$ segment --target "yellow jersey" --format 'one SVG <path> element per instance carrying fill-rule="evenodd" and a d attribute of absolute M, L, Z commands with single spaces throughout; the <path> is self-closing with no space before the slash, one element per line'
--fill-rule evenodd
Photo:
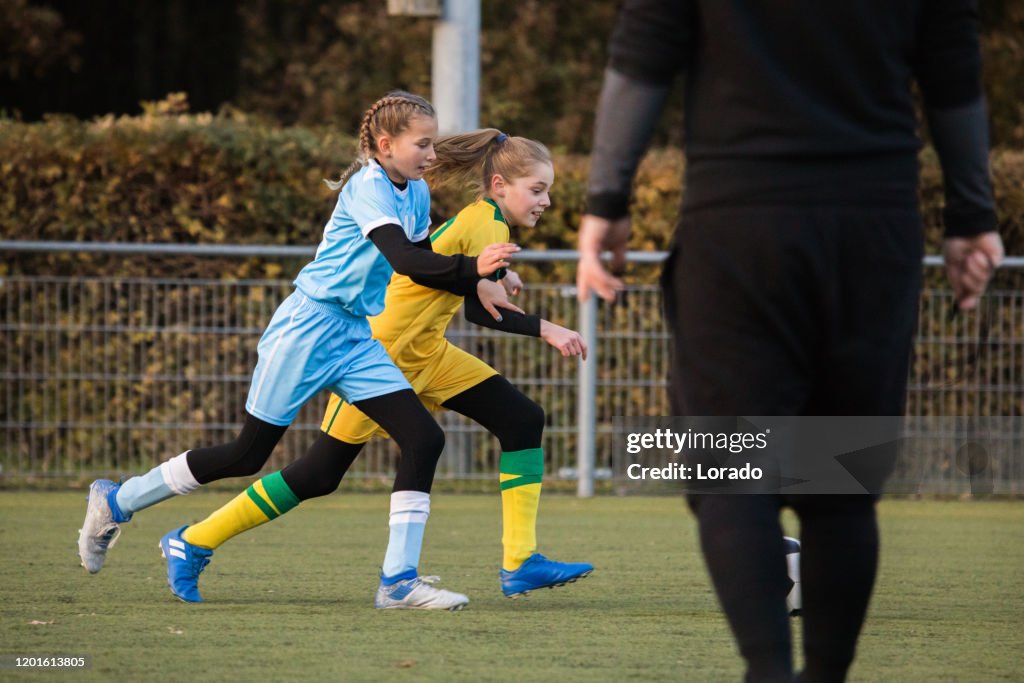
<path fill-rule="evenodd" d="M 384 312 L 369 319 L 374 338 L 381 342 L 399 367 L 413 369 L 424 366 L 445 344 L 444 333 L 451 319 L 463 303 L 463 297 L 447 292 L 418 285 L 408 277 L 395 273 L 387 288 Z M 437 229 L 430 237 L 434 252 L 446 255 L 463 254 L 477 257 L 488 244 L 508 241 L 510 237 L 509 227 L 496 204 L 491 199 L 481 199 L 467 206 Z"/>

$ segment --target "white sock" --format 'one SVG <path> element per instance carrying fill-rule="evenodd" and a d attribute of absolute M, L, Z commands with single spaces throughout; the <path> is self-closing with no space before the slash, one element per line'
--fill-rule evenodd
<path fill-rule="evenodd" d="M 402 579 L 416 576 L 425 528 L 430 508 L 430 497 L 428 493 L 417 491 L 400 491 L 392 493 L 389 523 L 390 530 L 389 541 L 382 569 L 382 582 L 388 585 Z"/>

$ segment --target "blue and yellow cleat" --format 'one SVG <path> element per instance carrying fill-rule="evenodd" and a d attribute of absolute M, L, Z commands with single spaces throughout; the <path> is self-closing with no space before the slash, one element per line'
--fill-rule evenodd
<path fill-rule="evenodd" d="M 553 588 L 574 582 L 587 576 L 593 572 L 594 566 L 588 563 L 562 563 L 551 560 L 538 553 L 534 553 L 515 571 L 500 570 L 502 592 L 505 596 L 512 598 L 527 594 L 531 591 L 542 588 Z"/>
<path fill-rule="evenodd" d="M 214 550 L 193 545 L 184 540 L 181 536 L 187 525 L 163 535 L 160 542 L 161 554 L 167 560 L 168 570 L 168 583 L 174 595 L 185 602 L 203 602 L 198 589 L 198 577 L 209 563 Z"/>

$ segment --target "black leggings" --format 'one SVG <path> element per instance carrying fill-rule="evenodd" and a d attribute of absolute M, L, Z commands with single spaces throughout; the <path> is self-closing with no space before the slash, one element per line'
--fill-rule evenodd
<path fill-rule="evenodd" d="M 700 416 L 845 415 L 901 415 L 920 291 L 922 244 L 920 218 L 914 211 L 822 208 L 784 209 L 754 206 L 692 212 L 682 217 L 662 279 L 668 323 L 673 336 L 670 396 L 674 415 Z M 790 680 L 792 663 L 785 597 L 788 585 L 779 510 L 788 504 L 800 517 L 802 617 L 806 681 L 842 681 L 852 660 L 876 575 L 879 543 L 873 496 L 695 495 L 688 499 L 697 516 L 702 549 L 711 579 L 748 667 L 747 681 Z"/>
<path fill-rule="evenodd" d="M 701 547 L 714 587 L 748 668 L 747 681 L 790 681 L 792 675 L 790 630 L 785 598 L 789 585 L 779 513 L 783 504 L 792 507 L 800 519 L 802 620 L 805 660 L 804 681 L 843 681 L 854 657 L 857 638 L 864 621 L 876 574 L 879 544 L 873 496 L 836 495 L 826 496 L 716 495 L 691 495 L 690 504 L 697 515 Z"/>
<path fill-rule="evenodd" d="M 238 437 L 232 442 L 211 447 L 193 449 L 188 452 L 186 459 L 189 469 L 200 484 L 206 484 L 223 478 L 255 475 L 260 470 L 269 458 L 274 448 L 288 427 L 273 425 L 246 413 L 245 421 Z"/>
<path fill-rule="evenodd" d="M 477 422 L 498 438 L 503 451 L 509 452 L 540 447 L 545 423 L 544 410 L 501 376 L 493 376 L 446 401 L 444 406 Z M 326 495 L 336 490 L 346 472 L 362 449 L 363 444 L 351 444 L 334 438 L 322 431 L 304 455 L 284 468 L 282 476 L 295 495 L 301 500 Z M 377 422 L 394 437 L 395 433 L 367 410 L 365 401 L 356 403 L 357 407 Z M 400 485 L 406 453 L 403 448 L 394 490 L 403 490 Z M 436 461 L 435 457 L 429 474 L 432 479 Z M 386 409 L 394 414 L 394 407 L 388 405 Z"/>
<path fill-rule="evenodd" d="M 444 447 L 444 434 L 412 390 L 408 389 L 358 402 L 357 406 L 392 435 L 402 452 L 395 483 L 395 490 L 407 490 L 430 491 L 437 462 Z M 247 413 L 241 434 L 231 443 L 207 448 L 193 449 L 186 455 L 189 468 L 199 483 L 204 484 L 223 478 L 256 474 L 265 464 L 287 427 L 272 425 Z M 343 449 L 338 458 L 347 467 L 358 452 L 358 448 L 347 458 L 350 449 Z M 319 440 L 310 451 L 319 452 L 324 449 Z"/>

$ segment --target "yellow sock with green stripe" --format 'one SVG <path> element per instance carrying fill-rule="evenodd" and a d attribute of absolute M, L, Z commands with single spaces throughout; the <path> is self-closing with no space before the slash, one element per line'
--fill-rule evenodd
<path fill-rule="evenodd" d="M 543 448 L 534 448 L 511 452 L 502 452 L 500 458 L 500 482 L 503 516 L 503 568 L 508 571 L 516 571 L 536 550 L 536 522 L 544 467 Z"/>
<path fill-rule="evenodd" d="M 234 536 L 272 520 L 296 507 L 300 502 L 284 480 L 280 472 L 275 472 L 255 482 L 239 495 L 199 523 L 190 526 L 182 533 L 182 537 L 187 543 L 210 549 L 215 549 Z"/>

